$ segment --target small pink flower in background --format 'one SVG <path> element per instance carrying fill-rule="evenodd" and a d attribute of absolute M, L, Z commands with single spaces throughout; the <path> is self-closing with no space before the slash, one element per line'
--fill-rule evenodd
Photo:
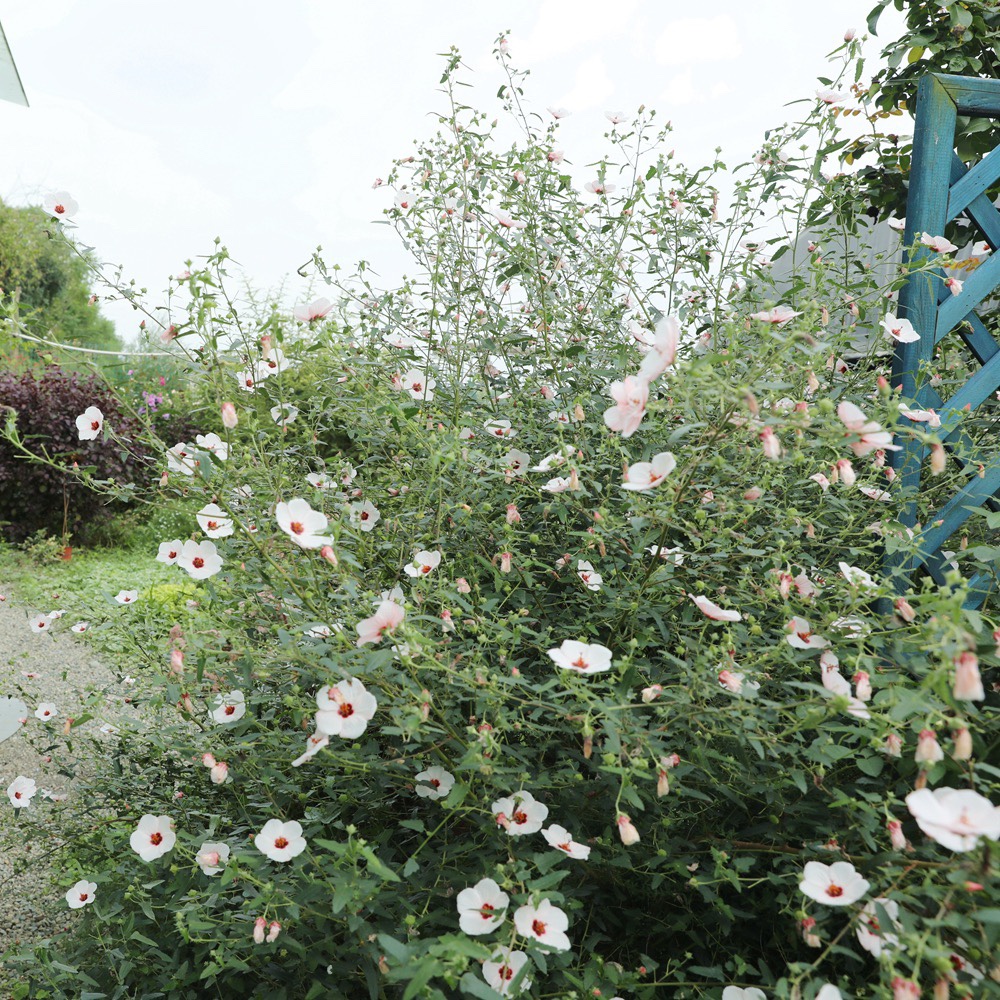
<path fill-rule="evenodd" d="M 465 594 L 471 593 L 471 587 L 465 577 L 458 577 L 455 582 L 456 590 L 458 593 Z"/>
<path fill-rule="evenodd" d="M 357 739 L 363 734 L 377 710 L 377 700 L 365 687 L 361 681 L 354 678 L 347 678 L 334 685 L 323 688 L 316 694 L 317 711 L 315 716 L 316 732 L 328 736 L 338 736 L 343 739 Z"/>
<path fill-rule="evenodd" d="M 607 390 L 614 400 L 616 405 L 607 409 L 603 415 L 605 424 L 613 431 L 620 432 L 623 438 L 628 438 L 637 430 L 643 418 L 648 398 L 649 387 L 647 382 L 635 377 L 627 376 L 624 380 L 611 383 Z"/>
<path fill-rule="evenodd" d="M 900 977 L 894 977 L 891 983 L 891 987 L 893 991 L 892 1000 L 919 1000 L 921 993 L 919 985 L 911 980 L 905 980 Z"/>
<path fill-rule="evenodd" d="M 905 598 L 897 598 L 894 602 L 894 607 L 900 618 L 907 622 L 914 622 L 916 614 L 913 608 Z"/>
<path fill-rule="evenodd" d="M 918 742 L 914 757 L 915 763 L 926 764 L 933 764 L 944 760 L 944 754 L 939 744 L 934 730 L 925 729 L 920 732 Z"/>
<path fill-rule="evenodd" d="M 173 820 L 168 816 L 155 816 L 151 814 L 144 814 L 130 837 L 130 847 L 146 862 L 154 861 L 171 850 L 176 842 L 176 835 L 173 829 Z"/>
<path fill-rule="evenodd" d="M 351 504 L 349 518 L 351 524 L 366 532 L 372 531 L 376 524 L 381 518 L 381 514 L 377 507 L 369 500 Z"/>
<path fill-rule="evenodd" d="M 79 622 L 71 627 L 71 631 L 80 634 L 84 633 L 88 630 L 89 626 L 89 622 Z"/>
<path fill-rule="evenodd" d="M 98 438 L 103 428 L 104 416 L 101 410 L 96 406 L 90 406 L 76 418 L 76 425 L 78 430 L 79 440 L 94 440 Z"/>
<path fill-rule="evenodd" d="M 944 254 L 953 253 L 958 250 L 957 246 L 949 241 L 944 236 L 934 236 L 925 232 L 920 234 L 920 242 L 936 252 Z"/>
<path fill-rule="evenodd" d="M 415 779 L 416 783 L 415 790 L 417 795 L 424 798 L 435 799 L 443 799 L 450 793 L 455 783 L 455 776 L 441 766 L 433 766 L 416 774 Z"/>
<path fill-rule="evenodd" d="M 865 486 L 860 486 L 859 490 L 870 499 L 881 502 L 888 502 L 892 500 L 892 496 L 889 491 L 879 489 Z"/>
<path fill-rule="evenodd" d="M 329 744 L 329 736 L 313 733 L 307 740 L 307 749 L 301 756 L 292 761 L 292 767 L 300 767 L 304 762 L 315 756 L 318 752 Z"/>
<path fill-rule="evenodd" d="M 31 798 L 36 794 L 37 788 L 35 780 L 19 774 L 7 788 L 7 794 L 13 808 L 24 808 L 29 806 Z"/>
<path fill-rule="evenodd" d="M 980 674 L 977 657 L 974 653 L 966 651 L 960 654 L 955 663 L 956 669 L 953 690 L 953 697 L 957 700 L 971 701 L 976 700 L 984 700 L 985 694 Z"/>
<path fill-rule="evenodd" d="M 260 832 L 253 839 L 258 850 L 270 859 L 277 862 L 287 862 L 302 853 L 306 847 L 306 841 L 302 835 L 302 825 L 296 821 L 283 822 L 277 819 L 271 819 L 266 822 Z"/>
<path fill-rule="evenodd" d="M 627 814 L 622 813 L 617 816 L 616 822 L 620 838 L 622 842 L 625 846 L 632 846 L 640 841 L 640 836 L 638 831 Z"/>
<path fill-rule="evenodd" d="M 255 943 L 259 944 L 263 944 L 265 940 L 267 922 L 264 917 L 258 917 L 255 921 L 254 928 L 252 936 Z"/>
<path fill-rule="evenodd" d="M 288 403 L 280 403 L 271 408 L 269 412 L 274 422 L 283 428 L 288 427 L 296 418 L 299 414 L 299 409 L 292 404 Z"/>
<path fill-rule="evenodd" d="M 932 409 L 912 409 L 904 403 L 900 403 L 899 407 L 899 411 L 902 416 L 914 422 L 926 422 L 930 428 L 938 428 L 942 425 L 939 415 Z M 892 450 L 900 450 L 898 446 Z"/>
<path fill-rule="evenodd" d="M 80 208 L 77 202 L 67 191 L 58 191 L 47 194 L 43 202 L 43 209 L 50 215 L 58 219 L 68 219 L 73 217 Z"/>
<path fill-rule="evenodd" d="M 509 551 L 504 551 L 499 554 L 500 561 L 499 572 L 503 574 L 509 574 L 512 570 L 512 561 L 513 553 Z"/>
<path fill-rule="evenodd" d="M 483 962 L 483 975 L 486 982 L 490 987 L 502 996 L 511 996 L 512 983 L 518 975 L 523 967 L 528 963 L 528 957 L 524 951 L 501 948 L 494 952 L 490 960 Z M 515 990 L 520 991 L 530 988 L 531 980 L 524 976 Z"/>
<path fill-rule="evenodd" d="M 973 753 L 973 746 L 972 737 L 967 727 L 962 726 L 953 733 L 954 745 L 952 755 L 953 759 L 958 760 L 967 760 L 971 758 Z"/>
<path fill-rule="evenodd" d="M 810 476 L 809 479 L 816 482 L 821 488 L 822 492 L 827 492 L 830 485 L 830 480 L 822 473 L 817 473 Z"/>
<path fill-rule="evenodd" d="M 176 562 L 179 567 L 186 570 L 193 579 L 205 579 L 221 571 L 223 561 L 217 550 L 214 542 L 207 540 L 199 543 L 189 539 L 184 542 Z"/>
<path fill-rule="evenodd" d="M 766 458 L 770 460 L 778 460 L 782 453 L 782 447 L 780 441 L 771 427 L 766 427 L 758 435 L 762 445 L 763 452 Z"/>
<path fill-rule="evenodd" d="M 706 617 L 716 621 L 733 622 L 742 620 L 742 614 L 734 610 L 726 610 L 722 608 L 703 595 L 695 595 L 689 593 L 688 595 Z"/>
<path fill-rule="evenodd" d="M 359 622 L 356 627 L 358 632 L 358 646 L 363 646 L 367 643 L 371 642 L 380 643 L 387 632 L 391 634 L 403 623 L 403 619 L 406 615 L 406 611 L 394 601 L 382 601 L 371 618 L 366 618 Z"/>
<path fill-rule="evenodd" d="M 751 314 L 750 318 L 756 320 L 774 325 L 782 325 L 801 315 L 801 313 L 794 311 L 786 306 L 778 305 L 769 310 Z"/>
<path fill-rule="evenodd" d="M 571 944 L 567 935 L 568 919 L 564 912 L 545 898 L 537 906 L 523 905 L 514 913 L 514 923 L 518 933 L 522 936 L 533 941 L 543 948 L 563 951 L 571 949 Z"/>
<path fill-rule="evenodd" d="M 547 160 L 552 163 L 561 163 L 564 158 L 564 151 L 560 150 L 550 150 L 547 154 Z"/>
<path fill-rule="evenodd" d="M 301 303 L 296 305 L 293 310 L 293 318 L 298 321 L 308 323 L 323 318 L 330 312 L 333 307 L 331 302 L 326 297 L 320 297 L 309 303 Z"/>
<path fill-rule="evenodd" d="M 280 933 L 282 928 L 280 922 L 276 921 L 272 921 L 268 926 L 268 931 L 264 941 L 267 943 L 272 943 L 276 940 Z"/>
<path fill-rule="evenodd" d="M 275 514 L 278 525 L 298 545 L 303 548 L 318 548 L 331 543 L 333 539 L 319 534 L 327 528 L 328 520 L 322 512 L 313 510 L 305 499 L 295 498 L 287 503 L 277 502 Z"/>
<path fill-rule="evenodd" d="M 507 505 L 506 512 L 506 523 L 511 525 L 522 522 L 522 517 L 515 503 L 511 503 Z"/>
<path fill-rule="evenodd" d="M 257 376 L 255 372 L 249 370 L 246 370 L 235 373 L 235 377 L 241 389 L 246 392 L 255 392 L 257 387 Z"/>
<path fill-rule="evenodd" d="M 882 323 L 883 329 L 887 337 L 900 343 L 911 343 L 920 339 L 920 335 L 915 330 L 909 320 L 897 318 L 896 314 L 889 312 Z"/>
<path fill-rule="evenodd" d="M 548 815 L 548 807 L 534 798 L 530 792 L 522 790 L 509 797 L 503 797 L 492 804 L 491 809 L 496 818 L 498 824 L 504 827 L 509 835 L 516 836 L 532 834 L 540 831 Z"/>
<path fill-rule="evenodd" d="M 220 874 L 228 861 L 231 852 L 229 847 L 226 843 L 205 842 L 200 847 L 196 859 L 203 873 L 210 876 Z"/>
<path fill-rule="evenodd" d="M 825 104 L 830 105 L 841 103 L 848 98 L 849 94 L 830 89 L 821 89 L 816 91 L 816 98 Z"/>
<path fill-rule="evenodd" d="M 836 462 L 835 469 L 840 480 L 848 487 L 855 485 L 856 481 L 856 473 L 850 460 L 846 459 L 841 459 Z"/>
<path fill-rule="evenodd" d="M 880 897 L 869 901 L 863 908 L 856 930 L 856 934 L 860 945 L 877 959 L 885 949 L 891 949 L 899 945 L 898 935 L 893 933 L 893 929 L 897 931 L 903 929 L 898 921 L 899 907 L 895 901 Z M 883 926 L 878 915 L 879 907 L 889 919 L 889 926 Z"/>
<path fill-rule="evenodd" d="M 196 516 L 197 522 L 206 535 L 211 538 L 227 537 L 233 534 L 233 522 L 217 504 L 211 503 L 200 510 Z"/>
<path fill-rule="evenodd" d="M 59 714 L 57 707 L 54 703 L 44 702 L 38 705 L 34 713 L 35 717 L 42 721 L 47 721 Z"/>
<path fill-rule="evenodd" d="M 654 381 L 675 363 L 680 336 L 680 329 L 677 319 L 672 316 L 664 316 L 656 324 L 653 343 L 640 364 L 638 378 L 649 383 Z"/>
<path fill-rule="evenodd" d="M 214 721 L 221 724 L 234 723 L 242 719 L 246 711 L 245 697 L 242 691 L 236 690 L 223 694 L 218 694 L 215 698 L 215 707 L 210 713 Z"/>
<path fill-rule="evenodd" d="M 905 231 L 906 221 L 905 217 L 899 218 L 891 218 L 887 220 L 887 225 L 894 230 L 901 233 Z"/>
<path fill-rule="evenodd" d="M 227 429 L 234 429 L 238 423 L 238 416 L 233 402 L 223 402 L 221 405 L 221 417 L 223 425 Z"/>
<path fill-rule="evenodd" d="M 812 632 L 809 621 L 796 615 L 785 625 L 786 635 L 786 640 L 793 648 L 806 650 L 823 649 L 829 645 L 828 641 L 823 637 Z"/>
<path fill-rule="evenodd" d="M 213 784 L 222 784 L 226 782 L 229 770 L 227 762 L 218 762 L 210 768 L 210 779 Z"/>
<path fill-rule="evenodd" d="M 587 589 L 595 592 L 601 589 L 603 582 L 603 577 L 598 573 L 594 569 L 590 562 L 582 560 L 578 560 L 577 567 L 577 574 Z"/>
<path fill-rule="evenodd" d="M 81 880 L 76 883 L 66 892 L 65 896 L 68 905 L 70 909 L 79 909 L 92 903 L 94 899 L 97 887 L 96 883 L 85 880 Z"/>
<path fill-rule="evenodd" d="M 503 922 L 509 899 L 508 895 L 502 891 L 497 883 L 492 878 L 483 878 L 473 887 L 466 888 L 459 892 L 456 901 L 459 914 L 459 923 L 462 931 L 475 936 L 490 933 Z"/>
<path fill-rule="evenodd" d="M 121 604 L 130 604 L 135 602 L 138 597 L 138 590 L 122 590 L 116 595 L 115 600 Z"/>
<path fill-rule="evenodd" d="M 855 695 L 858 700 L 864 702 L 870 701 L 872 694 L 872 688 L 869 674 L 865 671 L 858 671 L 853 675 L 852 680 L 855 685 Z"/>
<path fill-rule="evenodd" d="M 945 286 L 948 288 L 952 295 L 960 295 L 964 286 L 964 282 L 958 278 L 950 277 L 945 280 Z"/>
<path fill-rule="evenodd" d="M 605 182 L 599 179 L 588 182 L 585 186 L 585 191 L 598 195 L 603 195 L 612 193 L 616 189 L 616 185 Z"/>
<path fill-rule="evenodd" d="M 975 849 L 983 838 L 994 840 L 1000 839 L 1000 806 L 994 806 L 988 799 L 969 789 L 958 789 L 940 787 L 932 790 L 925 788 L 909 793 L 906 797 L 907 807 L 924 833 L 943 846 L 955 852 L 965 852 Z"/>
<path fill-rule="evenodd" d="M 601 644 L 590 644 L 575 640 L 564 640 L 560 647 L 549 649 L 548 654 L 555 664 L 561 668 L 588 675 L 608 671 L 612 664 L 612 651 Z"/>
<path fill-rule="evenodd" d="M 848 401 L 842 401 L 837 408 L 838 416 L 847 430 L 860 435 L 860 440 L 849 444 L 856 457 L 863 457 L 875 449 L 888 450 L 899 450 L 900 446 L 892 445 L 892 433 L 884 430 L 877 422 L 868 420 L 866 415 L 854 404 Z"/>
<path fill-rule="evenodd" d="M 629 467 L 622 485 L 624 489 L 635 491 L 645 491 L 654 489 L 662 483 L 676 468 L 676 461 L 674 455 L 669 452 L 663 452 L 654 456 L 650 462 L 635 463 Z"/>
<path fill-rule="evenodd" d="M 846 906 L 858 901 L 868 891 L 870 884 L 857 871 L 851 863 L 842 861 L 827 865 L 820 862 L 812 861 L 805 864 L 799 888 L 804 894 L 817 901 L 832 906 Z"/>
<path fill-rule="evenodd" d="M 902 823 L 897 820 L 891 819 L 886 822 L 886 827 L 889 833 L 892 847 L 896 850 L 904 850 L 907 846 L 907 842 L 902 830 Z"/>
<path fill-rule="evenodd" d="M 565 853 L 570 858 L 580 860 L 586 860 L 591 852 L 591 847 L 574 841 L 571 834 L 563 827 L 559 825 L 552 825 L 540 832 L 550 846 Z"/>
<path fill-rule="evenodd" d="M 442 555 L 440 551 L 419 550 L 415 554 L 412 561 L 404 566 L 404 573 L 413 578 L 420 578 L 429 575 L 441 562 Z"/>

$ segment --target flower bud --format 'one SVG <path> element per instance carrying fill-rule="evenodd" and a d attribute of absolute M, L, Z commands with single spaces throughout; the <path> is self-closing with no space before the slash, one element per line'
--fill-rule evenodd
<path fill-rule="evenodd" d="M 179 675 L 183 673 L 184 655 L 181 650 L 175 648 L 171 650 L 170 659 L 170 668 L 172 673 Z"/>
<path fill-rule="evenodd" d="M 617 818 L 617 823 L 620 837 L 624 846 L 630 846 L 640 841 L 640 835 L 636 828 L 632 823 L 628 815 L 624 814 L 620 814 Z"/>
<path fill-rule="evenodd" d="M 500 572 L 506 574 L 512 572 L 512 553 L 508 551 L 500 553 Z"/>
<path fill-rule="evenodd" d="M 937 740 L 935 732 L 930 729 L 924 729 L 919 733 L 918 745 L 914 757 L 915 762 L 920 763 L 933 764 L 943 760 L 944 754 Z"/>
<path fill-rule="evenodd" d="M 582 750 L 584 758 L 589 760 L 591 758 L 593 750 L 593 739 L 591 735 L 584 735 Z"/>
<path fill-rule="evenodd" d="M 645 704 L 649 704 L 661 695 L 663 690 L 662 685 L 657 684 L 642 689 L 641 695 L 641 699 Z"/>
<path fill-rule="evenodd" d="M 905 598 L 897 598 L 893 604 L 897 613 L 905 622 L 913 622 L 916 616 L 913 608 Z"/>
<path fill-rule="evenodd" d="M 665 796 L 669 793 L 669 784 L 668 771 L 664 769 L 658 770 L 658 777 L 656 791 L 657 797 L 661 798 Z"/>
<path fill-rule="evenodd" d="M 931 446 L 930 459 L 930 470 L 932 475 L 938 475 L 945 471 L 946 465 L 946 453 L 942 444 L 936 442 Z"/>
<path fill-rule="evenodd" d="M 719 682 L 729 690 L 737 694 L 742 691 L 742 679 L 737 675 L 727 669 L 723 669 L 718 675 Z"/>
<path fill-rule="evenodd" d="M 847 42 L 854 40 L 856 32 L 854 28 L 850 28 L 845 31 L 844 37 L 844 41 Z"/>
<path fill-rule="evenodd" d="M 902 741 L 901 737 L 895 733 L 889 733 L 886 737 L 883 752 L 888 756 L 897 758 L 901 757 Z"/>
<path fill-rule="evenodd" d="M 848 488 L 856 484 L 856 474 L 853 468 L 851 461 L 847 459 L 837 460 L 836 467 L 840 479 Z"/>
<path fill-rule="evenodd" d="M 811 917 L 805 917 L 800 923 L 803 940 L 810 947 L 816 948 L 821 947 L 822 943 L 820 938 L 814 931 L 816 924 L 816 920 Z"/>
<path fill-rule="evenodd" d="M 520 523 L 522 519 L 519 511 L 515 503 L 511 503 L 507 505 L 506 512 L 506 520 L 509 525 Z"/>
<path fill-rule="evenodd" d="M 893 991 L 892 1000 L 919 1000 L 920 994 L 920 989 L 917 983 L 910 980 L 905 980 L 900 977 L 896 977 L 891 981 L 891 986 Z"/>
<path fill-rule="evenodd" d="M 953 695 L 956 700 L 983 700 L 985 695 L 978 665 L 978 659 L 974 653 L 966 651 L 960 654 L 956 662 L 956 670 L 953 691 Z"/>
<path fill-rule="evenodd" d="M 950 994 L 950 980 L 946 977 L 940 977 L 935 983 L 933 991 L 933 1000 L 949 1000 Z"/>
<path fill-rule="evenodd" d="M 759 499 L 763 495 L 763 491 L 761 488 L 754 486 L 744 492 L 743 497 L 745 501 L 753 502 Z"/>
<path fill-rule="evenodd" d="M 894 850 L 904 850 L 907 846 L 907 842 L 902 830 L 902 825 L 900 821 L 892 819 L 888 821 L 886 825 L 889 833 L 892 846 Z"/>
<path fill-rule="evenodd" d="M 973 753 L 973 743 L 971 735 L 967 727 L 961 727 L 953 733 L 954 745 L 952 755 L 953 759 L 961 761 L 970 759 Z"/>
<path fill-rule="evenodd" d="M 870 679 L 870 675 L 865 671 L 858 671 L 854 674 L 852 679 L 856 687 L 855 693 L 858 700 L 865 702 L 869 701 L 872 696 L 872 689 Z"/>
<path fill-rule="evenodd" d="M 258 944 L 264 943 L 265 939 L 266 920 L 262 917 L 258 917 L 254 923 L 253 938 L 254 942 Z"/>
<path fill-rule="evenodd" d="M 265 360 L 269 358 L 272 346 L 272 337 L 268 334 L 263 334 L 260 339 L 260 343 L 263 357 Z"/>
<path fill-rule="evenodd" d="M 281 930 L 281 924 L 276 921 L 272 921 L 269 926 L 267 935 L 265 939 L 268 943 L 274 942 L 278 936 Z"/>
<path fill-rule="evenodd" d="M 457 593 L 467 594 L 471 592 L 471 588 L 465 577 L 460 577 L 455 580 L 456 586 Z"/>
<path fill-rule="evenodd" d="M 202 756 L 201 761 L 204 766 L 210 768 L 216 765 L 216 760 L 211 753 L 204 753 Z"/>
<path fill-rule="evenodd" d="M 332 547 L 328 545 L 324 545 L 320 550 L 320 556 L 332 566 L 336 567 L 338 564 L 338 559 Z"/>
<path fill-rule="evenodd" d="M 230 429 L 234 429 L 238 423 L 238 417 L 233 402 L 223 402 L 221 406 L 221 412 L 222 422 L 225 428 Z"/>
<path fill-rule="evenodd" d="M 210 778 L 213 784 L 221 784 L 225 782 L 228 776 L 228 765 L 224 762 L 217 762 L 210 768 Z"/>

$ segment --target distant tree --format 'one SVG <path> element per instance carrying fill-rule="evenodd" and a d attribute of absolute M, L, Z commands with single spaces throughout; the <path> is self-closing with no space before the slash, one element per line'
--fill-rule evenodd
<path fill-rule="evenodd" d="M 91 303 L 90 274 L 85 259 L 55 232 L 56 224 L 41 208 L 9 206 L 0 201 L 0 288 L 6 296 L 18 296 L 20 320 L 29 333 L 62 343 L 116 351 L 123 346 L 112 322 L 100 314 L 98 306 Z M 22 341 L 22 349 L 27 355 L 38 354 Z"/>

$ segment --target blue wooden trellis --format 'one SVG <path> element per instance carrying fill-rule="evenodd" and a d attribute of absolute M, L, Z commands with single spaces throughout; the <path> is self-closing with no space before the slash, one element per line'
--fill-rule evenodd
<path fill-rule="evenodd" d="M 960 295 L 953 296 L 945 286 L 940 268 L 911 273 L 900 294 L 900 314 L 908 318 L 921 337 L 917 342 L 897 345 L 893 362 L 893 386 L 902 385 L 903 397 L 938 411 L 942 424 L 939 433 L 947 449 L 964 453 L 968 481 L 936 513 L 924 519 L 919 552 L 915 557 L 889 556 L 886 563 L 897 589 L 903 589 L 914 570 L 922 566 L 938 583 L 943 583 L 947 565 L 941 548 L 979 506 L 1000 510 L 1000 452 L 969 462 L 974 447 L 960 425 L 966 409 L 975 410 L 1000 387 L 1000 346 L 975 311 L 1000 283 L 1000 252 L 995 252 L 971 272 Z M 929 73 L 919 81 L 906 217 L 905 245 L 913 247 L 923 233 L 943 235 L 947 224 L 964 213 L 991 248 L 1000 250 L 1000 214 L 986 193 L 1000 178 L 1000 150 L 994 150 L 971 168 L 966 168 L 954 151 L 957 116 L 1000 118 L 1000 81 Z M 955 328 L 981 367 L 947 401 L 919 374 L 928 370 L 937 344 Z M 917 497 L 926 449 L 916 442 L 899 439 L 902 449 L 893 456 L 894 465 L 908 496 Z M 995 583 L 994 578 L 980 573 L 970 581 L 967 607 L 980 607 Z M 910 266 L 925 266 L 936 255 L 920 244 L 908 257 Z M 916 526 L 917 502 L 911 501 L 899 518 L 908 528 Z"/>

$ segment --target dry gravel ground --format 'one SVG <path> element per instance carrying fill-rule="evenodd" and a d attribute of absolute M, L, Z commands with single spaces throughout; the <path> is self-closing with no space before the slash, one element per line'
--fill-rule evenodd
<path fill-rule="evenodd" d="M 14 944 L 31 942 L 68 928 L 77 914 L 68 909 L 57 873 L 46 860 L 52 844 L 26 836 L 26 824 L 9 803 L 5 790 L 18 774 L 35 779 L 39 790 L 29 806 L 31 816 L 57 835 L 62 811 L 74 809 L 74 782 L 56 771 L 56 765 L 38 750 L 63 740 L 63 727 L 67 718 L 80 715 L 88 687 L 108 689 L 107 719 L 119 718 L 129 689 L 118 683 L 115 673 L 97 659 L 86 641 L 68 631 L 72 623 L 64 619 L 55 624 L 61 632 L 34 634 L 29 625 L 29 609 L 18 605 L 15 594 L 0 584 L 0 595 L 8 596 L 0 605 L 0 697 L 17 696 L 28 705 L 28 722 L 14 735 L 0 743 L 0 954 Z M 60 714 L 52 722 L 42 723 L 31 714 L 42 701 L 55 703 Z M 13 982 L 12 973 L 0 967 L 0 997 L 9 997 Z M 43 796 L 41 788 L 66 798 L 63 802 Z M 97 718 L 85 724 L 96 731 L 105 719 Z M 86 772 L 86 761 L 82 761 L 81 774 Z"/>

